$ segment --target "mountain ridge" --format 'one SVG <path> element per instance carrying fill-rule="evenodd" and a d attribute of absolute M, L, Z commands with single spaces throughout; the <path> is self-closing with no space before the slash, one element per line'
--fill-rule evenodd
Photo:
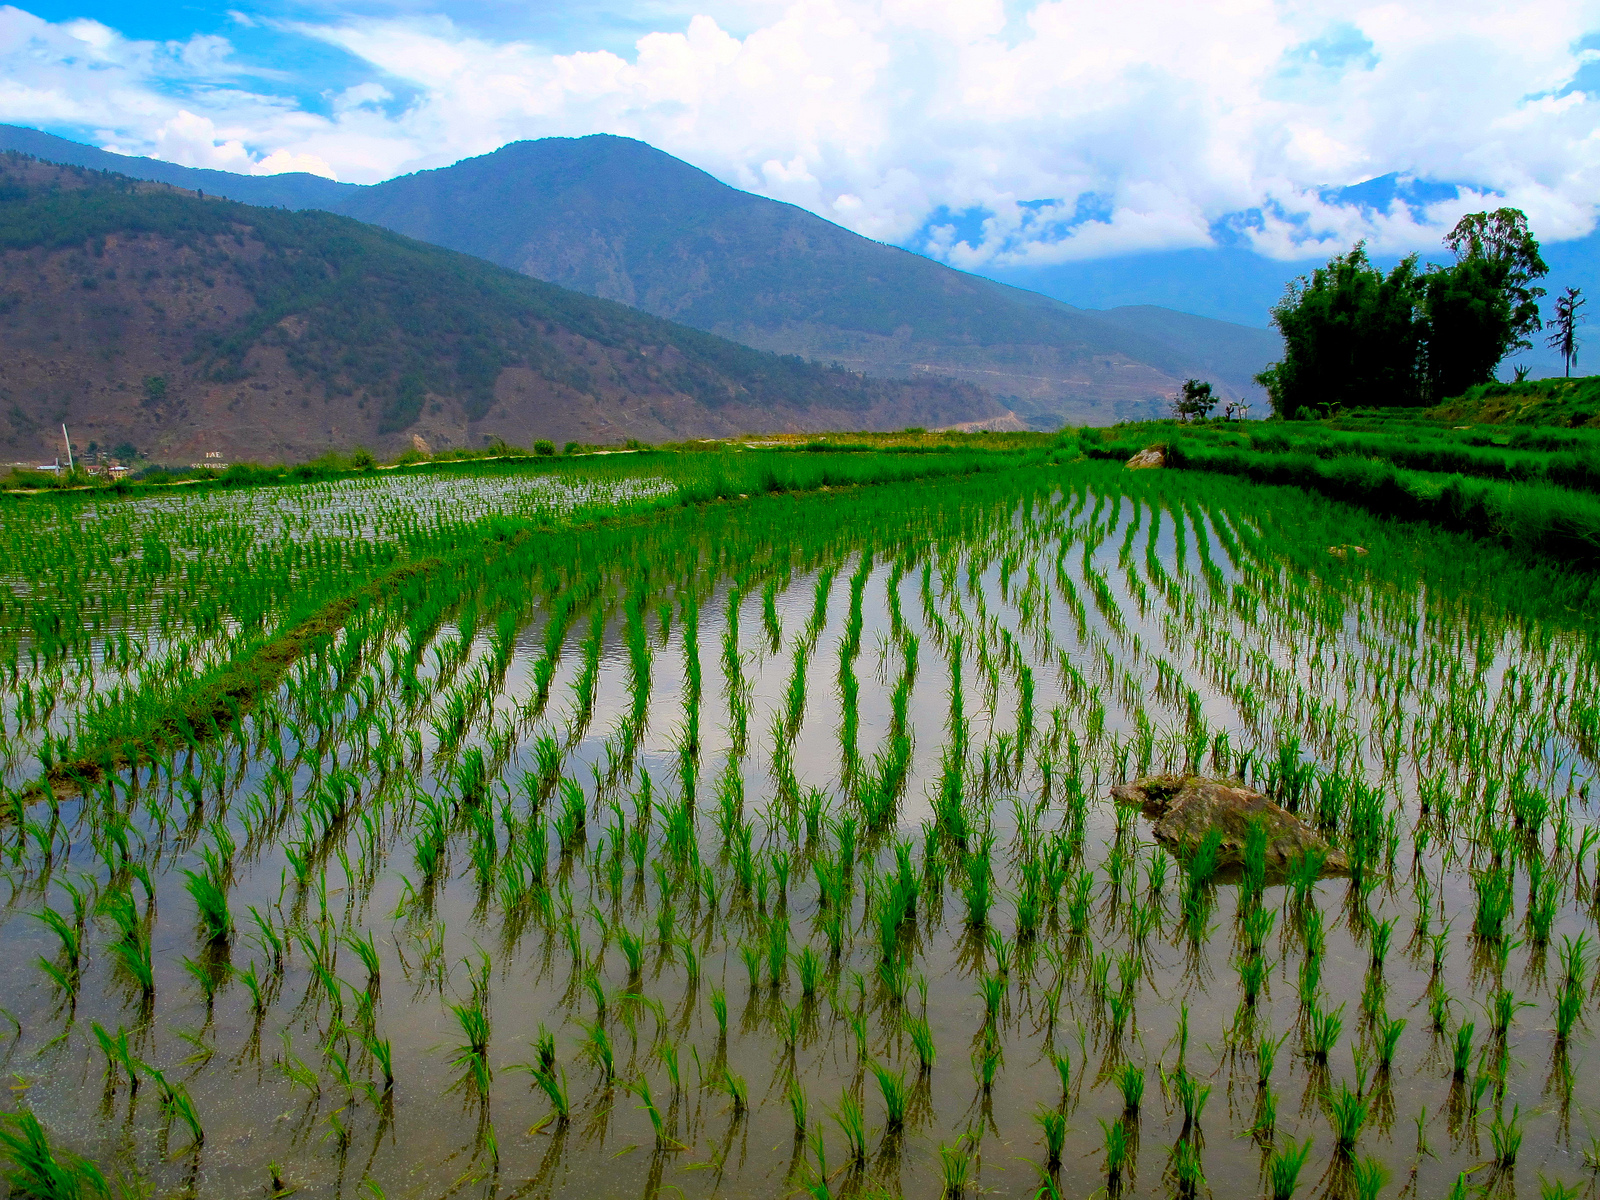
<path fill-rule="evenodd" d="M 315 176 L 243 176 L 128 158 L 16 127 L 0 127 L 0 142 L 45 157 L 71 156 L 85 166 L 154 176 L 246 201 L 333 210 L 578 290 L 627 304 L 755 347 L 843 365 L 885 378 L 938 372 L 980 384 L 1036 426 L 1154 414 L 1186 375 L 1204 374 L 1227 396 L 1252 395 L 1252 375 L 1278 353 L 1275 333 L 1212 321 L 1202 338 L 1172 336 L 1173 321 L 1139 305 L 1131 312 L 1089 310 L 945 266 L 916 253 L 866 239 L 803 209 L 740 191 L 642 142 L 608 135 L 515 142 L 483 156 L 369 185 L 341 184 Z"/>
<path fill-rule="evenodd" d="M 491 442 L 657 440 L 763 431 L 898 427 L 1005 418 L 1005 410 L 978 388 L 942 379 L 889 381 L 770 354 L 335 214 L 261 207 L 0 152 L 0 447 L 36 454 L 65 422 L 82 442 L 130 443 L 162 462 L 216 455 L 294 459 L 359 444 L 394 452 L 421 435 L 437 448 Z"/>

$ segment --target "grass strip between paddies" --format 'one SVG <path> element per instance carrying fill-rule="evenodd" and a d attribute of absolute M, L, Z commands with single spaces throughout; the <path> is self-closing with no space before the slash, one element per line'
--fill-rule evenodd
<path fill-rule="evenodd" d="M 1308 453 L 1268 453 L 1235 449 L 1199 449 L 1179 436 L 1161 444 L 1168 467 L 1236 476 L 1256 483 L 1294 486 L 1395 519 L 1424 522 L 1494 540 L 1550 563 L 1592 571 L 1600 568 L 1600 498 L 1547 483 L 1510 483 L 1477 479 L 1457 474 L 1409 470 L 1381 460 L 1352 456 L 1323 459 Z M 1126 458 L 1130 443 L 1110 443 L 1100 447 L 1084 443 L 1084 452 L 1094 458 Z"/>
<path fill-rule="evenodd" d="M 441 559 L 429 558 L 400 564 L 357 590 L 329 601 L 191 685 L 163 715 L 117 742 L 105 744 L 100 752 L 47 764 L 45 775 L 53 791 L 64 786 L 72 790 L 103 778 L 107 772 L 149 761 L 157 751 L 197 743 L 220 731 L 224 722 L 234 723 L 266 693 L 277 687 L 294 663 L 309 651 L 333 638 L 363 605 L 381 599 L 405 581 L 443 565 Z M 43 799 L 43 786 L 36 784 L 23 792 L 24 801 Z"/>

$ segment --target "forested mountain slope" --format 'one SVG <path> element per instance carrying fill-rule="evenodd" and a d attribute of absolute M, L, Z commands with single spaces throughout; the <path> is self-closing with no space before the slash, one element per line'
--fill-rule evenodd
<path fill-rule="evenodd" d="M 1209 377 L 1227 397 L 1255 392 L 1251 377 L 1280 353 L 1275 333 L 1145 305 L 1095 312 L 952 269 L 916 254 L 864 238 L 799 208 L 743 192 L 643 142 L 606 135 L 521 142 L 445 167 L 361 187 L 306 175 L 242 176 L 114 155 L 33 131 L 0 126 L 0 143 L 48 158 L 116 169 L 253 202 L 333 210 L 597 296 L 612 299 L 751 345 L 892 377 L 939 371 L 981 384 L 1035 425 L 1153 415 L 1186 375 Z"/>
<path fill-rule="evenodd" d="M 508 440 L 650 440 L 754 431 L 935 425 L 998 416 L 1004 411 L 979 389 L 941 379 L 893 381 L 773 355 L 330 213 L 253 207 L 162 185 L 0 154 L 0 448 L 15 456 L 45 453 L 65 421 L 78 443 L 131 444 L 162 462 L 202 456 L 296 458 L 358 443 L 394 451 L 419 434 L 435 448 Z"/>

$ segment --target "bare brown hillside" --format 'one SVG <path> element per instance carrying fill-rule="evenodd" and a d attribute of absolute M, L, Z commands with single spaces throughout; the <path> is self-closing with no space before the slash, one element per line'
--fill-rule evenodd
<path fill-rule="evenodd" d="M 1006 410 L 978 387 L 939 378 L 884 380 L 768 354 L 331 214 L 254 208 L 173 188 L 0 155 L 0 455 L 30 457 L 53 454 L 65 421 L 77 445 L 130 443 L 154 461 L 302 458 L 359 444 L 393 452 L 420 435 L 437 448 L 492 441 L 664 439 L 763 431 L 930 426 L 1003 417 Z"/>

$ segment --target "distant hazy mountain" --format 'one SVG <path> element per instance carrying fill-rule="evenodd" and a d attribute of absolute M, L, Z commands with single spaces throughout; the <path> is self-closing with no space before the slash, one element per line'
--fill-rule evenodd
<path fill-rule="evenodd" d="M 1095 312 L 954 270 L 924 257 L 861 237 L 799 208 L 744 193 L 644 143 L 606 135 L 513 143 L 494 153 L 371 186 L 342 185 L 310 175 L 242 176 L 114 155 L 30 130 L 0 126 L 0 148 L 171 183 L 247 201 L 340 212 L 603 298 L 613 299 L 752 346 L 833 362 L 882 377 L 939 372 L 981 384 L 1034 425 L 1150 414 L 1188 374 L 1210 378 L 1226 396 L 1256 393 L 1250 377 L 1278 353 L 1275 333 L 1146 306 Z"/>
<path fill-rule="evenodd" d="M 331 448 L 401 449 L 419 434 L 435 449 L 490 441 L 665 439 L 756 431 L 929 426 L 1002 417 L 1005 411 L 983 390 L 943 378 L 891 381 L 761 351 L 334 214 L 255 207 L 110 174 L 0 152 L 0 454 L 47 454 L 65 421 L 78 445 L 130 443 L 157 461 L 307 457 Z"/>

